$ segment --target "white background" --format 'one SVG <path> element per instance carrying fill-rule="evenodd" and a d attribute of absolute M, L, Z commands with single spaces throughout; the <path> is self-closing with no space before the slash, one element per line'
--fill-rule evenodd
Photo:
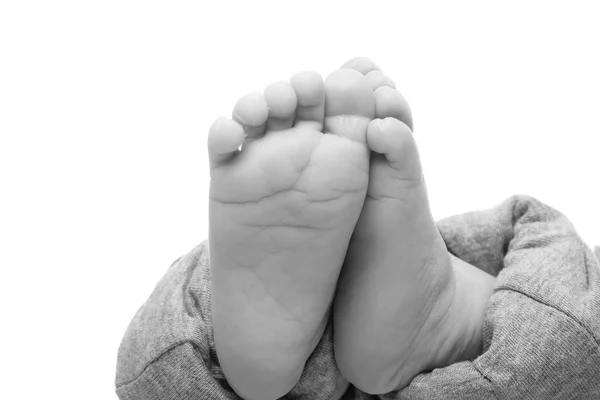
<path fill-rule="evenodd" d="M 172 261 L 207 237 L 208 172 L 205 145 L 207 129 L 216 117 L 229 114 L 238 97 L 301 70 L 314 69 L 325 75 L 353 56 L 364 55 L 373 58 L 395 81 L 411 105 L 435 218 L 490 207 L 517 193 L 533 195 L 566 214 L 589 244 L 600 244 L 599 140 L 600 132 L 600 15 L 592 2 L 515 2 L 345 1 L 245 1 L 41 1 L 9 0 L 0 2 L 0 153 L 1 315 L 3 399 L 112 399 L 117 348 L 128 323 Z"/>

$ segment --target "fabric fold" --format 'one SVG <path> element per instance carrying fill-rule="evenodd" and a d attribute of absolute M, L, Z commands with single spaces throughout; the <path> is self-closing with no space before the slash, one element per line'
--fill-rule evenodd
<path fill-rule="evenodd" d="M 559 212 L 528 196 L 513 196 L 492 209 L 466 213 L 439 221 L 438 228 L 452 254 L 497 277 L 496 288 L 488 303 L 483 331 L 484 351 L 476 360 L 458 363 L 417 376 L 406 389 L 381 396 L 370 396 L 349 385 L 336 368 L 333 353 L 331 323 L 307 363 L 300 381 L 285 398 L 314 400 L 417 399 L 600 399 L 600 269 L 597 258 L 578 236 L 571 223 Z M 171 266 L 148 300 L 135 315 L 120 346 L 117 365 L 116 392 L 120 399 L 239 399 L 227 384 L 215 351 L 210 312 L 210 268 L 208 246 L 203 243 Z"/>

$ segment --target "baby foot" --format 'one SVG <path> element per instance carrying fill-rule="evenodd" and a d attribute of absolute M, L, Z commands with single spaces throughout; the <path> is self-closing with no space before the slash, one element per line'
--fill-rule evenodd
<path fill-rule="evenodd" d="M 345 66 L 363 72 L 375 88 L 376 116 L 367 133 L 367 143 L 372 150 L 369 187 L 365 203 L 350 244 L 339 282 L 334 305 L 334 340 L 336 360 L 342 374 L 359 389 L 372 394 L 383 394 L 407 386 L 418 373 L 476 357 L 480 351 L 483 320 L 486 304 L 493 288 L 494 279 L 471 265 L 449 255 L 429 210 L 428 199 L 417 148 L 411 132 L 412 120 L 407 103 L 389 80 L 366 58 L 350 60 Z"/>
<path fill-rule="evenodd" d="M 349 241 L 363 205 L 368 185 L 370 152 L 366 144 L 366 133 L 375 111 L 375 96 L 366 78 L 355 70 L 343 69 L 332 73 L 325 82 L 317 73 L 306 72 L 295 75 L 290 82 L 279 82 L 267 87 L 263 94 L 252 94 L 240 99 L 234 108 L 233 119 L 219 119 L 211 126 L 208 142 L 211 170 L 210 199 L 210 245 L 212 292 L 212 314 L 217 354 L 228 381 L 237 393 L 245 399 L 276 399 L 291 390 L 301 376 L 305 362 L 320 340 L 327 323 L 337 281 Z"/>

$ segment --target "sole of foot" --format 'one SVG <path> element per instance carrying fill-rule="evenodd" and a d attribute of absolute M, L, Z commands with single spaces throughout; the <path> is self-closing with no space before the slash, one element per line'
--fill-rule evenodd
<path fill-rule="evenodd" d="M 349 241 L 365 200 L 368 184 L 370 153 L 366 143 L 366 134 L 375 112 L 375 96 L 367 79 L 356 70 L 342 69 L 333 73 L 324 81 L 317 73 L 305 72 L 294 75 L 289 82 L 277 82 L 266 88 L 263 93 L 254 93 L 241 98 L 234 107 L 232 119 L 220 117 L 210 128 L 208 143 L 211 176 L 209 210 L 209 239 L 212 293 L 211 304 L 215 342 L 219 362 L 230 385 L 242 398 L 264 400 L 281 398 L 299 381 L 306 361 L 320 340 L 329 318 L 334 293 Z"/>
<path fill-rule="evenodd" d="M 407 103 L 390 79 L 384 75 L 374 63 L 364 58 L 355 58 L 342 67 L 360 71 L 371 82 L 376 101 L 376 117 L 367 134 L 367 142 L 372 151 L 367 198 L 352 238 L 340 278 L 334 304 L 334 341 L 336 361 L 343 375 L 359 389 L 372 394 L 382 394 L 403 388 L 419 373 L 478 356 L 481 343 L 481 333 L 486 304 L 493 290 L 494 278 L 449 254 L 432 217 L 417 147 L 412 134 L 412 117 Z"/>

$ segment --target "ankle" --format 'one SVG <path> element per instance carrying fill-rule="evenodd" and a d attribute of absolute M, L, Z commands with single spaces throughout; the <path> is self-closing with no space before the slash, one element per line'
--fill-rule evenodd
<path fill-rule="evenodd" d="M 495 278 L 462 260 L 450 255 L 454 279 L 454 297 L 448 313 L 448 321 L 452 321 L 452 333 L 444 345 L 445 349 L 441 360 L 443 364 L 437 367 L 447 366 L 453 363 L 464 361 L 473 360 L 482 353 L 482 333 L 488 301 L 492 294 L 495 286 Z"/>

